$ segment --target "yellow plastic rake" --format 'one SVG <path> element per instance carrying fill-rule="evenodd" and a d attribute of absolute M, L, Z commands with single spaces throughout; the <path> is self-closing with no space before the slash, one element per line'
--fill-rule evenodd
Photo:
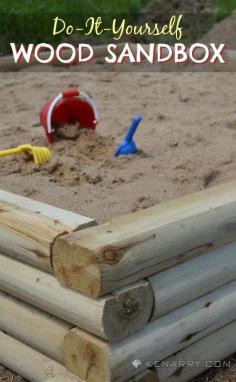
<path fill-rule="evenodd" d="M 50 150 L 46 147 L 42 147 L 32 146 L 28 144 L 27 144 L 16 147 L 4 150 L 0 150 L 0 157 L 1 157 L 22 152 L 28 152 L 32 154 L 34 161 L 35 164 L 42 164 L 46 161 L 50 160 L 52 158 L 52 154 Z"/>

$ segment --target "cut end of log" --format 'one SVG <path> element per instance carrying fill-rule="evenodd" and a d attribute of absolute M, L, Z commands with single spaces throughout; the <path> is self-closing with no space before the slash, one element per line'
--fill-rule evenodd
<path fill-rule="evenodd" d="M 126 337 L 143 328 L 149 321 L 152 313 L 154 302 L 153 290 L 149 282 L 141 279 L 141 281 L 120 289 L 113 293 L 114 298 L 107 299 L 104 309 L 103 320 L 103 330 L 106 337 L 110 342 L 114 342 Z"/>
<path fill-rule="evenodd" d="M 64 352 L 64 362 L 66 367 L 72 372 L 84 380 L 88 382 L 96 382 L 101 381 L 106 382 L 110 382 L 111 378 L 108 363 L 108 346 L 106 342 L 78 329 L 74 328 L 65 335 L 63 354 Z"/>
<path fill-rule="evenodd" d="M 148 369 L 149 370 L 146 370 L 140 374 L 136 376 L 135 376 L 126 382 L 160 382 L 160 381 L 156 372 Z"/>
<path fill-rule="evenodd" d="M 76 246 L 67 239 L 68 235 L 57 237 L 54 243 L 52 250 L 52 262 L 55 275 L 60 283 L 70 288 L 79 290 L 84 293 L 93 297 L 97 297 L 100 295 L 101 285 L 101 275 L 98 260 L 94 254 L 87 249 L 82 248 L 77 245 Z"/>

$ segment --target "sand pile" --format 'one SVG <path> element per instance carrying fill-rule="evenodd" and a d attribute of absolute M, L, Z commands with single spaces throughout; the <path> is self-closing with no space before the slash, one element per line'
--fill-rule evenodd
<path fill-rule="evenodd" d="M 232 74 L 191 74 L 105 73 L 57 73 L 53 74 L 15 73 L 8 73 L 1 76 L 1 103 L 0 107 L 1 119 L 1 149 L 25 143 L 42 146 L 48 144 L 43 130 L 38 121 L 38 113 L 44 102 L 61 90 L 77 86 L 93 95 L 102 119 L 95 132 L 81 129 L 74 139 L 59 138 L 51 147 L 54 156 L 52 162 L 41 166 L 35 166 L 31 159 L 23 154 L 1 159 L 0 176 L 0 187 L 96 218 L 101 222 L 120 214 L 151 206 L 157 203 L 232 179 L 236 176 L 236 154 L 233 146 L 236 135 L 235 83 L 236 77 Z M 135 138 L 140 151 L 138 155 L 114 158 L 113 154 L 118 144 L 125 134 L 134 115 L 141 113 L 143 117 Z"/>
<path fill-rule="evenodd" d="M 97 167 L 106 165 L 106 160 L 111 157 L 115 147 L 113 136 L 107 136 L 103 137 L 94 131 L 82 128 L 79 129 L 77 134 L 71 134 L 71 130 L 73 130 L 73 126 L 69 126 L 66 138 L 60 129 L 57 135 L 61 137 L 52 145 L 51 149 L 53 152 L 53 158 L 50 162 L 46 162 L 42 165 L 35 165 L 31 157 L 28 153 L 24 153 L 7 157 L 3 161 L 1 170 L 3 174 L 21 174 L 21 176 L 32 176 L 35 174 L 47 177 L 50 182 L 66 186 L 80 186 L 84 183 L 97 184 L 103 180 L 102 176 L 98 175 L 97 171 L 93 171 L 94 161 Z M 34 145 L 46 144 L 40 139 L 34 139 Z"/>
<path fill-rule="evenodd" d="M 216 24 L 215 25 L 210 32 L 205 35 L 203 39 L 203 42 L 207 43 L 214 42 L 217 44 L 224 43 L 227 45 L 227 49 L 229 49 L 236 50 L 236 12 L 234 12 L 231 16 Z"/>

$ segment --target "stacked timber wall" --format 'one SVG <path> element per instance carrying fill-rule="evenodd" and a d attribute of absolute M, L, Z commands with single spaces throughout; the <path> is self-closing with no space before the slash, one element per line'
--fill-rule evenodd
<path fill-rule="evenodd" d="M 221 360 L 236 350 L 236 223 L 236 182 L 232 182 L 131 214 L 122 216 L 102 225 L 98 225 L 92 219 L 5 192 L 0 190 L 0 303 L 2 312 L 0 316 L 0 337 L 9 352 L 0 352 L 0 362 L 31 380 L 41 382 L 51 379 L 96 382 L 151 381 L 186 382 L 206 369 L 188 366 L 188 359 L 199 358 L 203 365 L 206 360 Z M 31 354 L 34 360 L 31 371 L 25 370 L 23 354 Z M 11 361 L 8 355 L 13 347 L 21 349 L 21 354 Z M 45 376 L 45 365 L 52 363 L 53 375 Z M 157 361 L 173 365 L 175 360 L 175 367 L 155 367 Z M 178 368 L 178 360 L 186 360 L 186 365 Z"/>

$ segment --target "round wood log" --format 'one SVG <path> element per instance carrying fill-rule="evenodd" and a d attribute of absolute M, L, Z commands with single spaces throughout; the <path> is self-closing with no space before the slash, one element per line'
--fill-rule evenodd
<path fill-rule="evenodd" d="M 1 330 L 51 358 L 63 364 L 63 352 L 62 352 L 65 334 L 74 326 L 62 321 L 39 310 L 12 297 L 0 292 L 0 304 L 1 308 L 0 321 L 0 330 Z"/>
<path fill-rule="evenodd" d="M 0 189 L 0 202 L 4 202 L 12 204 L 23 209 L 28 210 L 36 214 L 42 215 L 50 219 L 58 221 L 60 224 L 68 226 L 72 230 L 79 230 L 93 224 L 95 225 L 96 223 L 94 219 L 66 210 L 47 204 L 41 202 L 33 199 L 16 194 L 6 191 Z"/>
<path fill-rule="evenodd" d="M 13 55 L 10 55 L 6 56 L 0 57 L 0 70 L 3 71 L 18 71 L 25 68 L 34 66 L 35 65 L 40 65 L 40 64 L 35 58 L 34 59 L 34 56 L 29 65 L 24 59 L 17 64 L 15 63 Z M 107 51 L 107 45 L 98 45 L 93 47 L 94 51 L 94 54 L 96 58 L 102 57 L 104 56 L 105 58 Z M 63 49 L 60 54 L 60 57 L 64 60 L 68 60 L 71 56 L 71 50 L 69 49 Z M 39 56 L 42 60 L 47 59 L 49 55 L 48 52 L 42 51 Z M 65 66 L 67 66 L 66 65 L 57 60 L 54 60 L 53 63 L 47 65 Z M 121 50 L 124 46 L 124 43 L 116 43 L 117 47 Z M 131 48 L 134 49 L 136 45 L 135 44 L 131 44 Z"/>
<path fill-rule="evenodd" d="M 62 352 L 65 334 L 71 329 L 72 325 L 66 323 L 54 317 L 4 293 L 0 291 L 0 304 L 1 308 L 0 323 L 0 330 L 37 351 L 58 362 L 63 364 L 63 352 Z M 128 382 L 157 382 L 157 374 L 152 371 L 145 371 Z M 55 382 L 59 382 L 57 375 L 55 378 Z M 61 378 L 65 381 L 67 380 L 62 376 Z M 50 378 L 50 382 L 54 380 Z"/>
<path fill-rule="evenodd" d="M 6 56 L 0 57 L 0 71 L 18 71 L 22 69 L 36 65 L 40 65 L 36 59 L 31 60 L 30 64 L 23 60 L 16 64 L 14 61 L 13 55 Z M 107 56 L 107 45 L 98 45 L 93 47 L 94 53 L 95 58 L 99 58 Z M 236 50 L 225 50 L 224 55 L 226 62 L 232 63 L 236 63 Z M 65 60 L 71 57 L 71 49 L 64 49 L 61 53 L 61 58 Z M 200 59 L 204 57 L 205 52 L 202 50 L 198 50 L 194 53 L 195 59 Z M 128 44 L 134 54 L 136 53 L 137 49 L 137 44 L 131 43 Z M 40 54 L 40 58 L 44 59 L 48 58 L 48 53 L 43 51 Z M 66 66 L 56 59 L 52 64 L 48 65 Z M 117 48 L 121 51 L 124 47 L 125 43 L 116 43 Z M 144 49 L 148 51 L 149 49 L 149 44 L 141 44 Z M 163 50 L 163 57 L 167 57 L 168 51 Z M 171 49 L 174 50 L 174 45 Z M 210 52 L 214 52 L 211 50 L 210 48 Z"/>
<path fill-rule="evenodd" d="M 9 55 L 7 56 L 0 57 L 0 71 L 18 71 L 32 66 L 39 65 L 44 67 L 47 65 L 40 64 L 34 57 L 29 65 L 23 58 L 17 65 L 14 61 L 14 57 Z M 93 46 L 94 54 L 94 58 L 105 58 L 108 52 L 107 45 L 101 44 L 103 45 L 99 45 Z M 63 49 L 60 54 L 60 57 L 64 60 L 68 60 L 71 56 L 71 49 Z M 47 66 L 68 66 L 62 63 L 57 59 Z M 125 43 L 120 43 L 116 43 L 117 51 L 121 52 L 125 45 Z M 137 44 L 132 43 L 131 45 L 129 42 L 129 46 L 132 50 L 134 54 L 136 54 L 137 48 Z M 48 58 L 48 52 L 42 51 L 39 56 L 43 60 Z M 143 48 L 148 51 L 149 49 L 149 44 L 142 44 Z M 163 50 L 163 58 L 169 53 Z M 79 61 L 72 65 L 79 65 L 80 63 Z"/>
<path fill-rule="evenodd" d="M 222 288 L 217 290 L 157 320 L 150 323 L 142 330 L 116 344 L 109 344 L 90 334 L 78 329 L 73 329 L 68 332 L 65 337 L 64 350 L 64 361 L 67 368 L 76 374 L 90 382 L 109 382 L 113 381 L 120 382 L 137 374 L 157 361 L 160 361 L 179 351 L 233 321 L 236 317 L 236 281 Z M 138 360 L 138 367 L 136 368 L 132 363 Z"/>
<path fill-rule="evenodd" d="M 47 206 L 37 202 L 29 200 L 27 208 L 25 206 L 27 203 L 27 199 L 4 192 L 0 192 L 0 252 L 16 258 L 20 260 L 50 272 L 53 272 L 51 261 L 51 247 L 57 236 L 67 232 L 67 233 L 87 227 L 96 223 L 91 219 L 78 215 L 65 211 L 64 215 L 62 210 L 49 206 L 47 212 Z M 72 221 L 69 223 L 69 218 Z"/>
<path fill-rule="evenodd" d="M 53 265 L 56 276 L 61 282 L 69 287 L 77 289 L 86 294 L 97 297 L 142 278 L 155 274 L 169 267 L 183 262 L 206 252 L 222 246 L 235 240 L 236 230 L 235 218 L 236 210 L 236 182 L 231 182 L 153 207 L 132 214 L 119 217 L 103 225 L 60 237 L 54 243 L 52 252 L 53 256 Z"/>
<path fill-rule="evenodd" d="M 140 329 L 146 325 L 150 318 L 153 307 L 153 294 L 152 289 L 147 281 L 143 280 L 123 288 L 112 294 L 96 300 L 61 286 L 55 277 L 42 271 L 0 254 L 0 289 L 5 292 L 21 299 L 41 309 L 66 321 L 106 339 L 111 342 L 117 341 Z"/>
<path fill-rule="evenodd" d="M 236 64 L 236 50 L 226 50 L 225 52 L 226 58 L 226 62 L 227 60 L 229 64 L 230 63 Z"/>
<path fill-rule="evenodd" d="M 140 374 L 133 377 L 130 379 L 126 381 L 128 382 L 159 382 L 158 377 L 156 372 L 151 370 L 145 370 L 144 372 L 140 373 Z"/>
<path fill-rule="evenodd" d="M 236 322 L 234 322 L 219 330 L 179 352 L 173 356 L 167 359 L 156 368 L 157 377 L 159 382 L 187 382 L 196 377 L 215 365 L 219 368 L 220 364 L 224 367 L 224 362 L 221 362 L 236 351 Z"/>
<path fill-rule="evenodd" d="M 65 367 L 29 347 L 10 336 L 0 331 L 0 363 L 5 367 L 11 370 L 32 382 L 64 382 L 68 381 L 77 382 L 85 382 L 78 377 L 67 371 Z"/>
<path fill-rule="evenodd" d="M 226 50 L 224 50 L 223 57 L 225 58 L 226 64 L 231 64 L 229 63 L 236 64 L 236 50 L 232 50 L 228 49 Z M 203 50 L 196 50 L 194 53 L 194 57 L 198 60 L 203 59 L 205 55 L 205 51 Z M 213 52 L 213 51 L 211 48 L 210 51 L 211 55 Z"/>
<path fill-rule="evenodd" d="M 214 290 L 236 279 L 236 241 L 226 246 L 219 248 L 211 252 L 198 257 L 190 261 L 175 267 L 169 269 L 151 277 L 148 279 L 152 286 L 155 299 L 152 320 L 154 320 L 196 299 L 201 296 Z"/>

